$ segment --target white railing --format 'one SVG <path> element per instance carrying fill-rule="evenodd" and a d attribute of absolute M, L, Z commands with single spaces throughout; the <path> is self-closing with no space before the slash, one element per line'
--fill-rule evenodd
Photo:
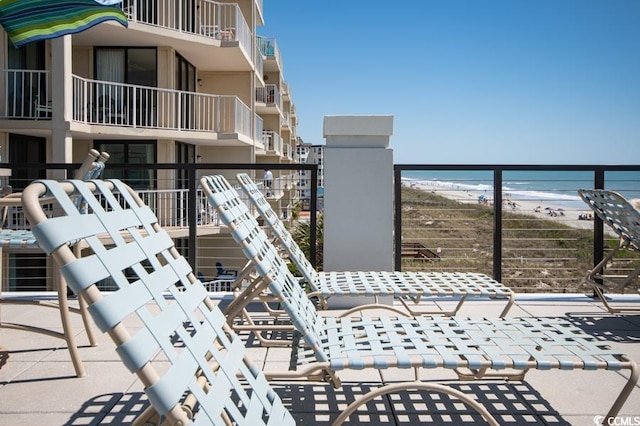
<path fill-rule="evenodd" d="M 136 192 L 145 203 L 154 211 L 159 222 L 160 226 L 174 228 L 189 228 L 189 214 L 188 189 L 170 189 L 168 190 L 137 190 Z M 208 202 L 206 196 L 202 190 L 197 190 L 196 194 L 197 222 L 197 226 L 220 226 L 220 222 L 216 212 Z"/>
<path fill-rule="evenodd" d="M 259 36 L 256 38 L 259 49 L 265 57 L 275 59 L 281 70 L 282 68 L 281 53 L 277 45 L 275 38 L 267 38 Z"/>
<path fill-rule="evenodd" d="M 273 151 L 278 154 L 282 153 L 283 141 L 280 135 L 273 131 L 267 130 L 263 130 L 263 137 L 262 139 L 264 143 L 265 147 L 267 151 Z"/>
<path fill-rule="evenodd" d="M 182 130 L 224 133 L 236 133 L 251 137 L 251 109 L 234 96 L 224 96 L 109 82 L 85 79 L 74 75 L 73 80 L 73 120 L 90 124 L 110 125 L 173 130 Z"/>
<path fill-rule="evenodd" d="M 28 70 L 4 69 L 1 77 L 4 82 L 5 98 L 0 112 L 0 116 L 4 118 L 29 119 L 50 119 L 52 115 L 52 107 L 50 93 L 50 75 L 49 71 Z"/>
<path fill-rule="evenodd" d="M 291 159 L 293 158 L 292 151 L 290 144 L 284 143 L 283 144 L 283 153 L 284 157 Z"/>
<path fill-rule="evenodd" d="M 129 21 L 173 30 L 188 33 L 202 35 L 224 41 L 238 41 L 245 46 L 247 53 L 251 51 L 252 43 L 251 31 L 243 15 L 239 5 L 203 0 L 195 2 L 178 2 L 171 0 L 126 0 L 122 2 L 122 7 Z"/>
<path fill-rule="evenodd" d="M 260 87 L 256 89 L 256 102 L 263 103 L 267 105 L 272 105 L 274 104 L 281 108 L 281 97 L 280 92 L 277 85 L 273 84 L 268 84 L 264 87 Z"/>
<path fill-rule="evenodd" d="M 189 209 L 188 196 L 188 190 L 184 189 L 154 190 L 137 190 L 136 192 L 141 198 L 154 212 L 161 226 L 169 228 L 188 228 Z M 221 223 L 215 210 L 208 202 L 206 196 L 202 190 L 197 190 L 196 194 L 197 216 L 197 226 L 220 226 Z M 16 230 L 30 229 L 30 225 L 21 206 L 7 207 L 6 216 L 2 224 L 2 228 Z M 49 206 L 49 215 L 53 214 L 53 206 Z"/>
<path fill-rule="evenodd" d="M 285 195 L 285 191 L 294 190 L 296 188 L 294 176 L 287 174 L 273 179 L 273 183 L 270 188 L 266 187 L 264 183 L 264 179 L 256 179 L 258 187 L 260 188 L 265 196 L 271 197 L 279 199 Z M 246 200 L 247 202 L 250 200 Z"/>
<path fill-rule="evenodd" d="M 264 126 L 262 117 L 258 116 L 260 115 L 255 114 L 254 136 L 253 140 L 257 143 L 255 144 L 263 148 L 265 147 L 263 139 L 263 130 Z"/>
<path fill-rule="evenodd" d="M 164 227 L 184 228 L 188 228 L 188 197 L 187 190 L 143 190 L 137 192 L 146 204 L 150 206 L 158 218 L 160 225 Z M 201 190 L 197 192 L 198 208 L 199 210 L 197 214 L 198 221 L 198 225 L 207 226 L 220 226 L 217 214 L 210 206 L 204 194 Z M 19 230 L 30 229 L 30 225 L 26 218 L 23 210 L 21 206 L 13 206 L 7 208 L 5 220 L 1 226 L 6 229 Z M 50 205 L 49 215 L 53 215 L 53 209 Z"/>
<path fill-rule="evenodd" d="M 243 15 L 239 5 L 219 3 L 213 1 L 203 0 L 197 7 L 197 15 L 194 19 L 198 23 L 197 28 L 197 33 L 201 35 L 223 41 L 238 41 L 244 46 L 247 52 L 252 52 L 252 32 Z"/>
<path fill-rule="evenodd" d="M 290 127 L 290 116 L 289 112 L 283 112 L 282 121 L 282 126 L 285 127 Z"/>
<path fill-rule="evenodd" d="M 262 78 L 264 75 L 264 60 L 261 52 L 257 45 L 256 45 L 254 50 L 255 52 L 255 62 L 254 60 L 255 68 L 255 72 Z"/>

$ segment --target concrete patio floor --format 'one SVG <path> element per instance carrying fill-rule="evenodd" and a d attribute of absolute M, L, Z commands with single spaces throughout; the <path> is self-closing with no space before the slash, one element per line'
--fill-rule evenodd
<path fill-rule="evenodd" d="M 43 335 L 0 327 L 0 425 L 114 425 L 129 424 L 148 404 L 140 381 L 123 366 L 110 339 L 97 331 L 99 346 L 90 347 L 79 315 L 73 315 L 74 327 L 86 373 L 86 377 L 76 378 L 64 340 Z M 599 371 L 530 371 L 524 381 L 485 380 L 470 382 L 458 382 L 451 371 L 436 369 L 422 372 L 421 379 L 443 382 L 472 395 L 490 411 L 501 424 L 593 425 L 608 409 L 626 382 L 626 373 Z M 508 316 L 565 316 L 582 329 L 628 354 L 631 358 L 640 364 L 640 315 L 613 316 L 606 313 L 599 304 L 586 296 L 520 295 Z M 388 370 L 381 374 L 377 371 L 340 371 L 343 387 L 337 391 L 324 384 L 306 382 L 278 383 L 274 386 L 300 425 L 329 425 L 345 406 L 356 397 L 382 381 L 389 382 L 411 378 L 413 370 Z M 436 424 L 477 424 L 483 422 L 480 417 L 461 403 L 444 395 L 421 392 L 410 392 L 375 399 L 350 419 L 348 424 L 388 425 L 429 423 Z M 6 305 L 1 306 L 0 319 L 4 322 L 27 324 L 61 330 L 57 310 L 34 306 Z M 256 344 L 255 339 L 246 335 L 251 356 L 267 371 L 285 369 L 288 365 L 288 350 L 283 348 L 266 349 Z M 616 419 L 618 425 L 640 425 L 640 389 L 637 385 Z M 465 303 L 459 315 L 476 317 L 497 316 L 504 302 L 474 301 Z M 640 308 L 637 297 L 626 299 Z"/>

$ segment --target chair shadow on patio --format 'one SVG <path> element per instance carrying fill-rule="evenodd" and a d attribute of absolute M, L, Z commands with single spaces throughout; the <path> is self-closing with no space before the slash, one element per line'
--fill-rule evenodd
<path fill-rule="evenodd" d="M 85 402 L 80 411 L 74 414 L 64 426 L 92 425 L 107 424 L 118 425 L 129 424 L 149 406 L 149 402 L 144 392 L 133 392 L 129 393 L 115 393 L 99 395 Z"/>
<path fill-rule="evenodd" d="M 567 320 L 571 322 L 575 325 L 589 334 L 601 340 L 606 340 L 621 343 L 640 343 L 640 315 L 633 315 L 617 316 L 606 313 L 598 314 L 578 312 L 567 312 Z"/>
<path fill-rule="evenodd" d="M 465 424 L 472 425 L 485 423 L 480 416 L 459 401 L 443 394 L 432 394 L 421 391 L 389 395 L 372 400 L 350 418 L 345 424 L 374 425 L 419 424 L 425 423 L 458 425 Z M 453 388 L 469 393 L 487 408 L 503 424 L 541 424 L 545 421 L 555 425 L 570 425 L 548 403 L 541 395 L 526 382 L 513 383 L 495 382 L 450 383 Z M 299 425 L 329 425 L 335 416 L 335 411 L 345 407 L 357 397 L 377 387 L 378 383 L 344 383 L 342 389 L 334 390 L 324 384 L 301 382 L 288 384 L 277 384 L 273 387 L 283 401 L 291 410 Z M 85 402 L 79 411 L 64 426 L 110 424 L 126 424 L 142 413 L 149 403 L 144 392 L 101 394 Z"/>
<path fill-rule="evenodd" d="M 486 424 L 478 413 L 456 399 L 444 394 L 439 394 L 422 391 L 413 391 L 388 395 L 372 400 L 351 416 L 345 424 L 372 425 L 446 424 L 457 425 L 465 424 L 469 425 Z M 542 396 L 525 381 L 516 383 L 492 382 L 446 383 L 453 388 L 469 394 L 489 410 L 501 424 L 539 424 L 570 425 L 548 403 Z M 343 383 L 343 387 L 334 391 L 322 384 L 297 383 L 273 386 L 283 401 L 291 410 L 299 425 L 330 425 L 336 411 L 344 408 L 357 397 L 380 385 L 377 383 Z"/>

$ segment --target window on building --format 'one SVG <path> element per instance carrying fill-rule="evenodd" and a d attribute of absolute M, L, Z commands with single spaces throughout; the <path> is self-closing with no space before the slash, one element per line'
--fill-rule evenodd
<path fill-rule="evenodd" d="M 156 145 L 156 141 L 115 141 L 101 140 L 99 141 L 94 141 L 95 148 L 100 151 L 107 151 L 110 155 L 109 163 L 118 164 L 128 164 L 132 165 L 131 167 L 121 168 L 106 167 L 103 173 L 103 178 L 116 178 L 122 180 L 134 189 L 154 189 L 157 187 L 156 182 L 156 171 L 144 168 L 136 168 L 135 164 L 146 165 L 152 165 L 157 162 Z"/>

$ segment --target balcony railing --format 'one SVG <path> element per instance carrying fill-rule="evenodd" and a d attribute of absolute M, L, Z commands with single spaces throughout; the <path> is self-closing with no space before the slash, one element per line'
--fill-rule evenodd
<path fill-rule="evenodd" d="M 256 102 L 262 103 L 268 105 L 275 105 L 279 108 L 281 108 L 281 97 L 280 92 L 276 84 L 268 84 L 264 87 L 260 87 L 256 89 Z"/>
<path fill-rule="evenodd" d="M 256 45 L 254 51 L 255 49 L 255 72 L 256 72 L 258 76 L 263 77 L 264 75 L 264 60 L 262 55 L 257 45 Z"/>
<path fill-rule="evenodd" d="M 5 97 L 0 114 L 2 118 L 23 119 L 50 119 L 52 114 L 50 83 L 50 76 L 48 71 L 6 69 L 1 71 L 1 77 L 4 82 Z"/>
<path fill-rule="evenodd" d="M 201 35 L 223 41 L 239 41 L 248 53 L 252 51 L 252 33 L 238 4 L 220 3 L 207 0 L 195 2 L 177 2 L 170 0 L 124 0 L 121 5 L 129 21 L 187 33 Z"/>
<path fill-rule="evenodd" d="M 283 154 L 285 158 L 291 159 L 293 158 L 292 153 L 291 145 L 287 143 L 284 143 L 283 146 Z"/>
<path fill-rule="evenodd" d="M 74 87 L 73 120 L 90 124 L 111 125 L 176 130 L 225 133 L 237 133 L 251 137 L 251 109 L 234 96 L 222 96 L 109 82 L 92 80 L 74 76 L 73 81 Z"/>
<path fill-rule="evenodd" d="M 518 292 L 544 292 L 583 293 L 591 290 L 582 283 L 586 273 L 616 245 L 616 239 L 599 220 L 584 220 L 578 218 L 589 209 L 577 196 L 578 187 L 619 190 L 626 198 L 640 198 L 640 165 L 611 166 L 505 166 L 397 165 L 395 169 L 396 199 L 395 205 L 396 269 L 408 270 L 482 272 L 494 277 Z M 144 189 L 139 192 L 157 214 L 161 225 L 168 228 L 188 229 L 190 262 L 208 262 L 198 250 L 196 234 L 200 226 L 217 226 L 216 216 L 212 213 L 197 187 L 196 177 L 202 173 L 224 173 L 232 181 L 236 171 L 252 170 L 257 182 L 261 180 L 263 169 L 270 168 L 276 176 L 271 196 L 280 197 L 278 205 L 289 214 L 294 201 L 286 198 L 300 192 L 301 197 L 316 195 L 315 186 L 305 194 L 305 182 L 317 182 L 318 170 L 314 165 L 258 164 L 146 164 L 134 165 L 142 170 L 157 170 L 157 176 L 166 176 L 169 180 L 156 183 L 156 187 L 170 187 L 176 178 L 169 172 L 179 170 L 188 172 L 192 179 L 185 183 L 191 190 L 164 190 Z M 640 264 L 640 254 L 626 251 L 609 267 L 624 274 Z M 52 165 L 13 165 L 4 163 L 0 167 L 51 169 Z M 27 223 L 15 213 L 10 213 L 8 223 L 13 227 Z M 107 171 L 122 169 L 130 170 L 132 165 L 108 164 Z M 221 251 L 238 249 L 232 243 Z M 16 181 L 14 187 L 24 187 Z"/>
<path fill-rule="evenodd" d="M 254 137 L 254 142 L 255 140 L 257 146 L 263 149 L 264 149 L 265 145 L 263 139 L 263 130 L 264 126 L 263 119 L 259 115 L 255 114 Z"/>
<path fill-rule="evenodd" d="M 234 133 L 253 138 L 252 129 L 253 115 L 250 108 L 235 96 L 223 96 L 86 79 L 73 75 L 73 106 L 72 119 L 78 122 L 96 125 L 219 133 Z M 50 75 L 48 71 L 14 70 L 5 70 L 1 73 L 5 83 L 6 96 L 0 112 L 0 117 L 16 119 L 51 119 L 52 109 L 49 86 Z"/>
<path fill-rule="evenodd" d="M 184 189 L 176 189 L 172 190 L 142 190 L 136 191 L 143 201 L 156 213 L 159 223 L 162 227 L 182 229 L 189 227 L 188 222 L 190 205 L 189 200 L 188 190 Z M 200 226 L 220 226 L 216 211 L 211 208 L 204 194 L 201 190 L 197 190 L 195 204 L 197 211 L 197 224 Z M 3 224 L 3 228 L 18 230 L 30 229 L 30 226 L 25 216 L 21 206 L 7 207 L 5 222 Z M 49 209 L 53 215 L 53 208 L 51 205 Z"/>
<path fill-rule="evenodd" d="M 640 166 L 445 166 L 397 165 L 396 169 L 395 244 L 396 268 L 407 270 L 474 271 L 488 274 L 519 292 L 584 292 L 590 289 L 582 282 L 587 273 L 618 241 L 599 220 L 584 220 L 591 209 L 577 195 L 578 188 L 604 188 L 618 191 L 628 198 L 640 198 Z M 623 275 L 640 264 L 639 253 L 628 253 L 628 257 L 620 256 L 610 268 L 612 273 L 617 268 Z"/>
<path fill-rule="evenodd" d="M 219 3 L 207 0 L 205 0 L 200 3 L 196 18 L 199 23 L 198 28 L 199 34 L 219 40 L 224 41 L 239 41 L 241 45 L 245 46 L 246 52 L 252 52 L 252 33 L 242 13 L 241 9 L 238 4 Z"/>
<path fill-rule="evenodd" d="M 271 59 L 275 59 L 277 63 L 281 66 L 282 63 L 281 58 L 281 53 L 277 45 L 275 38 L 267 38 L 259 36 L 256 38 L 259 49 L 266 58 Z"/>
<path fill-rule="evenodd" d="M 280 135 L 273 131 L 267 130 L 263 130 L 263 135 L 262 139 L 264 143 L 266 150 L 273 152 L 279 155 L 283 152 L 283 141 Z"/>

